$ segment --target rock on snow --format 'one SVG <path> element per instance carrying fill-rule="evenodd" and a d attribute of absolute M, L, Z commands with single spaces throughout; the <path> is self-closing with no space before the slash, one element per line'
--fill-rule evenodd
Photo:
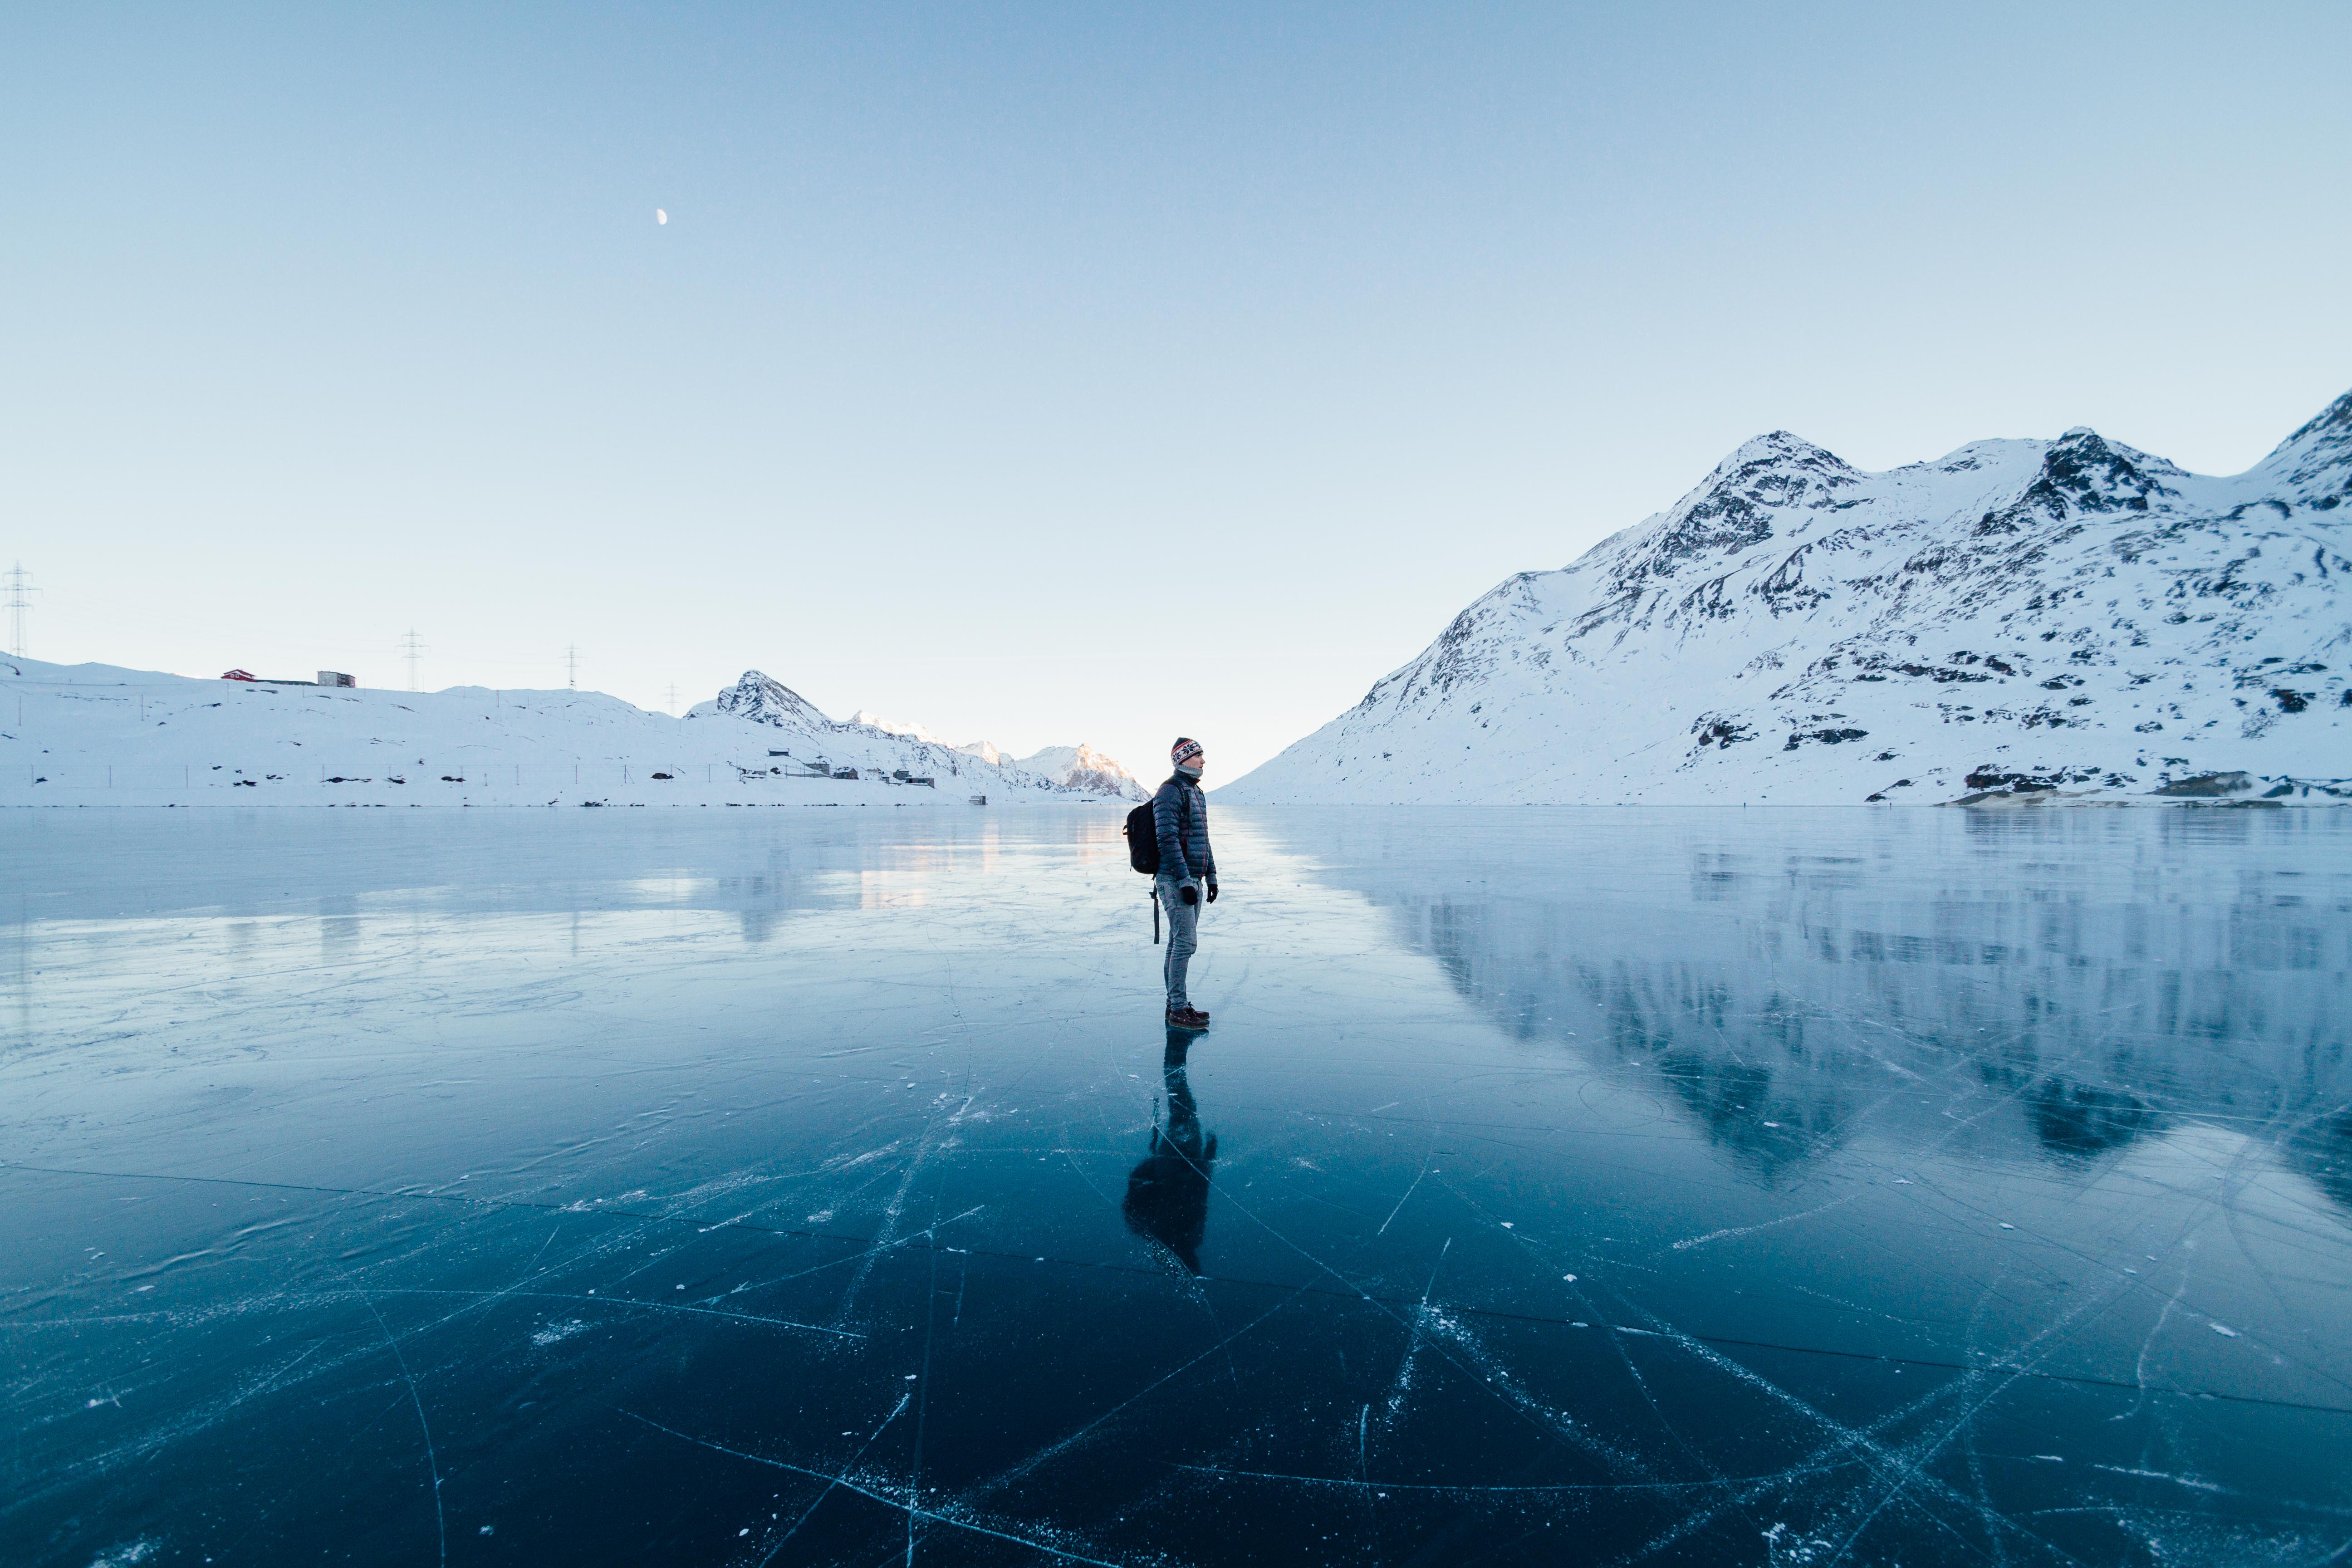
<path fill-rule="evenodd" d="M 2352 394 L 2345 395 L 2242 476 L 2210 479 L 2076 428 L 2053 440 L 1979 441 L 1935 462 L 1869 474 L 1784 431 L 1748 441 L 1672 509 L 1605 540 L 1567 569 L 1514 575 L 1461 614 L 1421 657 L 1379 681 L 1358 706 L 1217 794 L 1234 802 L 1470 803 L 1823 803 L 2142 795 L 2247 795 L 2315 801 L 2351 797 L 2352 631 L 2344 588 L 2352 567 Z"/>

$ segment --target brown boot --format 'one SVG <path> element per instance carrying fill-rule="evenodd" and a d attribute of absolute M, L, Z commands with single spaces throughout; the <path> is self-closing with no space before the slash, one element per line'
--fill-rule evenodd
<path fill-rule="evenodd" d="M 1208 1013 L 1194 1008 L 1187 1007 L 1181 1009 L 1171 1008 L 1165 1013 L 1166 1022 L 1169 1026 L 1192 1030 L 1205 1029 L 1211 1021 Z"/>

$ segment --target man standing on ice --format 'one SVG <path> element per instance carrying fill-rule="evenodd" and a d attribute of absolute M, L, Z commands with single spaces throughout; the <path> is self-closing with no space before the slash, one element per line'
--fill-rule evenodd
<path fill-rule="evenodd" d="M 1205 796 L 1199 784 L 1206 758 L 1200 742 L 1181 736 L 1171 748 L 1172 774 L 1159 789 L 1151 805 L 1159 852 L 1156 890 L 1169 920 L 1170 932 L 1165 959 L 1166 1023 L 1172 1027 L 1198 1030 L 1207 1026 L 1210 1015 L 1191 1006 L 1186 991 L 1186 972 L 1195 949 L 1201 901 L 1214 902 L 1219 895 L 1216 870 L 1207 831 Z"/>

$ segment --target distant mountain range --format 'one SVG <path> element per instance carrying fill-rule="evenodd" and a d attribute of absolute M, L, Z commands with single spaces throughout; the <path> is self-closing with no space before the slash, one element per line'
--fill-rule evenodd
<path fill-rule="evenodd" d="M 1068 788 L 1108 794 L 1137 801 L 1150 798 L 1150 794 L 1122 764 L 1087 745 L 1046 747 L 1024 758 L 1012 759 L 986 740 L 953 744 L 920 725 L 893 721 L 861 708 L 847 721 L 847 726 L 947 747 L 992 766 L 1002 766 L 1044 777 Z"/>
<path fill-rule="evenodd" d="M 1512 576 L 1463 612 L 1418 658 L 1378 681 L 1356 707 L 1216 794 L 1239 803 L 1707 803 L 2013 802 L 2162 795 L 2309 801 L 2352 797 L 2352 395 L 2347 393 L 2243 475 L 2209 479 L 2078 428 L 2053 440 L 1980 440 L 1936 461 L 1870 474 L 1785 431 L 1748 441 L 1671 509 L 1603 541 L 1566 569 Z"/>
<path fill-rule="evenodd" d="M 1150 798 L 1151 793 L 1120 763 L 1084 744 L 1074 747 L 1048 747 L 1017 761 L 1014 765 L 1025 771 L 1045 776 L 1070 789 L 1100 793 L 1139 802 Z"/>
<path fill-rule="evenodd" d="M 958 773 L 972 767 L 997 777 L 1004 788 L 1032 788 L 1041 782 L 1056 788 L 1140 801 L 1150 795 L 1121 764 L 1086 745 L 1049 747 L 1023 759 L 1010 759 L 987 741 L 950 743 L 921 725 L 891 720 L 860 708 L 845 721 L 833 721 L 793 691 L 757 670 L 747 671 L 736 686 L 689 710 L 688 719 L 717 712 L 803 734 L 814 742 L 836 734 L 918 748 L 922 766 Z"/>

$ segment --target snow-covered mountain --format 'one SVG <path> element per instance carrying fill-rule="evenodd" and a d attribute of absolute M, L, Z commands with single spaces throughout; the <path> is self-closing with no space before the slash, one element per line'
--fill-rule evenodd
<path fill-rule="evenodd" d="M 712 716 L 739 717 L 800 739 L 800 749 L 784 748 L 779 754 L 817 758 L 838 769 L 852 752 L 874 759 L 862 766 L 881 769 L 887 777 L 902 773 L 959 782 L 959 785 L 1010 795 L 1028 794 L 1118 795 L 1118 791 L 1083 784 L 1072 785 L 1013 763 L 984 742 L 964 748 L 950 745 L 922 726 L 892 721 L 861 708 L 847 721 L 833 721 L 797 693 L 758 670 L 750 670 L 732 687 L 688 710 L 688 721 Z"/>
<path fill-rule="evenodd" d="M 2071 794 L 2352 798 L 2352 394 L 2345 395 L 2243 475 L 2209 479 L 2077 428 L 2055 439 L 1979 441 L 1934 462 L 1869 474 L 1784 431 L 1748 441 L 1670 510 L 1606 539 L 1567 569 L 1514 575 L 1465 610 L 1422 656 L 1378 682 L 1359 705 L 1217 795 L 1241 802 L 1495 803 L 1944 801 Z"/>
<path fill-rule="evenodd" d="M 1138 801 L 1149 795 L 1122 764 L 1086 745 L 1046 747 L 1026 758 L 1013 759 L 986 740 L 953 744 L 921 724 L 894 720 L 861 707 L 844 723 L 833 724 L 798 695 L 754 671 L 714 706 L 719 710 L 775 715 L 761 721 L 824 732 L 825 728 L 881 738 L 916 742 L 932 750 L 926 756 L 947 750 L 1022 783 L 1040 778 L 1066 789 Z M 718 707 L 731 700 L 734 708 Z"/>
<path fill-rule="evenodd" d="M 1150 798 L 1151 793 L 1119 763 L 1082 743 L 1075 747 L 1048 747 L 1017 761 L 1013 765 L 1031 773 L 1045 776 L 1068 788 L 1106 794 L 1138 802 Z"/>
<path fill-rule="evenodd" d="M 766 725 L 803 730 L 813 733 L 832 731 L 835 727 L 820 710 L 792 689 L 755 670 L 747 671 L 736 685 L 720 691 L 713 700 L 693 706 L 686 717 L 691 719 L 720 714 Z"/>
<path fill-rule="evenodd" d="M 0 659 L 0 805 L 914 805 L 1104 800 L 1117 792 L 1088 790 L 863 725 L 837 724 L 791 689 L 754 670 L 683 719 L 646 711 L 604 693 L 460 689 L 418 693 L 184 677 L 105 666 Z"/>

